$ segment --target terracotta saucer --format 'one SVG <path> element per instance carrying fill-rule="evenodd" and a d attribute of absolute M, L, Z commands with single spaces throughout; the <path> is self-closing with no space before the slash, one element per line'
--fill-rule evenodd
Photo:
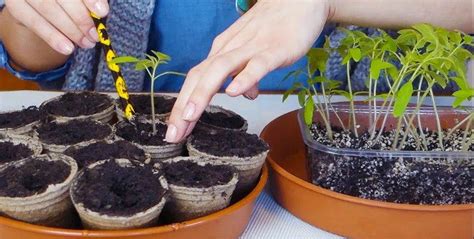
<path fill-rule="evenodd" d="M 107 231 L 85 230 L 61 229 L 34 225 L 14 220 L 0 216 L 0 239 L 67 239 L 90 238 L 137 239 L 197 239 L 201 238 L 205 239 L 210 238 L 238 238 L 246 228 L 251 216 L 256 199 L 263 189 L 266 183 L 268 176 L 268 168 L 264 165 L 258 184 L 255 187 L 249 194 L 239 201 L 228 207 L 213 214 L 184 222 L 142 229 Z"/>
<path fill-rule="evenodd" d="M 304 221 L 324 230 L 349 238 L 374 238 L 395 239 L 406 238 L 455 239 L 473 238 L 474 224 L 474 204 L 437 206 L 398 204 L 362 199 L 333 192 L 314 185 L 308 181 L 309 176 L 306 166 L 305 148 L 297 121 L 297 112 L 293 111 L 278 118 L 267 125 L 260 136 L 269 144 L 271 149 L 267 159 L 270 166 L 270 176 L 269 180 L 271 192 L 278 203 L 288 211 Z"/>

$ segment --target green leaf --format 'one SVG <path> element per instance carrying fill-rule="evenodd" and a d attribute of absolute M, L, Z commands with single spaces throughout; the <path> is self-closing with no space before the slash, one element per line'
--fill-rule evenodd
<path fill-rule="evenodd" d="M 397 93 L 396 100 L 394 105 L 394 109 L 393 114 L 396 117 L 401 117 L 405 112 L 407 106 L 413 93 L 413 87 L 412 82 L 409 81 L 403 85 Z"/>
<path fill-rule="evenodd" d="M 354 59 L 355 62 L 359 62 L 362 56 L 361 51 L 359 48 L 352 48 L 350 49 L 349 50 L 349 54 L 351 55 L 352 59 Z"/>
<path fill-rule="evenodd" d="M 171 61 L 171 57 L 170 56 L 163 53 L 157 51 L 151 50 L 152 52 L 159 60 L 164 61 Z"/>
<path fill-rule="evenodd" d="M 310 69 L 310 74 L 312 75 L 318 70 L 323 73 L 326 69 L 326 63 L 329 57 L 329 53 L 324 49 L 320 48 L 311 48 L 307 54 L 309 67 Z"/>
<path fill-rule="evenodd" d="M 304 107 L 305 103 L 306 92 L 305 90 L 301 90 L 298 94 L 298 101 L 300 106 L 303 107 Z"/>
<path fill-rule="evenodd" d="M 434 30 L 433 26 L 423 23 L 422 24 L 418 24 L 413 26 L 412 28 L 417 30 L 428 42 L 434 43 L 438 43 L 438 38 Z"/>
<path fill-rule="evenodd" d="M 304 107 L 304 118 L 306 125 L 310 126 L 313 122 L 314 108 L 314 102 L 312 96 L 308 96 L 308 98 Z"/>
<path fill-rule="evenodd" d="M 443 77 L 439 74 L 436 74 L 438 73 L 432 71 L 428 71 L 428 73 L 434 81 L 444 89 L 446 88 L 447 84 L 447 79 Z"/>
<path fill-rule="evenodd" d="M 120 57 L 116 57 L 111 60 L 110 63 L 115 64 L 131 63 L 135 63 L 140 61 L 141 60 L 137 58 L 132 56 L 118 56 Z"/>
<path fill-rule="evenodd" d="M 453 96 L 457 97 L 461 97 L 466 98 L 473 97 L 474 95 L 474 89 L 468 89 L 464 90 L 459 90 L 453 93 Z"/>
<path fill-rule="evenodd" d="M 146 68 L 150 68 L 154 65 L 152 61 L 145 59 L 146 60 L 142 60 L 136 63 L 135 70 L 139 71 L 141 70 L 145 70 Z"/>
<path fill-rule="evenodd" d="M 380 59 L 375 59 L 371 61 L 370 70 L 369 70 L 371 78 L 377 80 L 380 76 L 380 74 L 381 70 L 393 68 L 395 68 L 395 66 L 393 64 L 383 61 Z"/>
<path fill-rule="evenodd" d="M 461 90 L 468 90 L 469 88 L 469 84 L 465 78 L 462 78 L 457 76 L 455 77 L 451 77 L 451 80 L 453 80 Z"/>

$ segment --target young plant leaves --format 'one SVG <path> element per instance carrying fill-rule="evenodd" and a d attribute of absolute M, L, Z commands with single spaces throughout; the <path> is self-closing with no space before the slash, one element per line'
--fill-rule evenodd
<path fill-rule="evenodd" d="M 401 117 L 405 112 L 407 106 L 413 93 L 413 86 L 411 81 L 409 81 L 402 86 L 398 92 L 394 106 L 393 116 L 397 117 Z"/>
<path fill-rule="evenodd" d="M 314 101 L 311 95 L 309 96 L 308 97 L 306 103 L 304 107 L 304 118 L 306 125 L 311 126 L 313 122 L 314 106 Z"/>

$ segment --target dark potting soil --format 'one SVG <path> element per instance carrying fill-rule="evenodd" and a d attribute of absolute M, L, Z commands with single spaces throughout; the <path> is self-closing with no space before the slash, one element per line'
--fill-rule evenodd
<path fill-rule="evenodd" d="M 138 162 L 131 167 L 122 167 L 113 160 L 110 160 L 105 163 L 94 168 L 85 170 L 83 175 L 78 179 L 75 190 L 75 199 L 77 203 L 83 203 L 86 208 L 99 213 L 112 216 L 126 216 L 135 214 L 139 212 L 144 211 L 159 203 L 167 191 L 160 184 L 159 178 L 161 174 L 156 172 L 150 165 L 140 166 Z"/>
<path fill-rule="evenodd" d="M 242 128 L 245 123 L 245 120 L 240 116 L 235 114 L 231 115 L 230 116 L 222 112 L 217 112 L 213 113 L 205 111 L 202 115 L 200 119 L 200 122 L 206 123 L 215 126 L 228 129 L 238 129 Z"/>
<path fill-rule="evenodd" d="M 82 92 L 76 93 L 68 92 L 61 96 L 58 100 L 52 101 L 42 106 L 42 110 L 50 114 L 59 115 L 57 116 L 74 117 L 84 115 L 90 115 L 101 112 L 109 107 L 113 104 L 112 100 L 108 97 L 106 95 L 94 92 Z"/>
<path fill-rule="evenodd" d="M 370 134 L 365 132 L 356 137 L 354 133 L 350 131 L 345 131 L 340 128 L 333 127 L 333 140 L 330 140 L 327 135 L 326 128 L 315 124 L 313 124 L 310 130 L 314 140 L 324 145 L 336 148 L 342 148 L 364 150 L 392 150 L 392 142 L 394 141 L 396 134 L 395 130 L 387 131 L 382 133 L 378 141 L 370 140 Z M 423 134 L 427 143 L 426 149 L 422 146 L 421 140 L 411 134 L 408 135 L 404 144 L 401 148 L 402 151 L 442 151 L 438 140 L 439 136 L 437 131 L 424 130 Z M 448 136 L 448 130 L 443 130 L 443 143 L 444 151 L 461 151 L 464 143 L 470 138 L 470 134 L 474 134 L 474 129 L 467 135 L 467 139 L 464 141 L 464 131 L 459 129 Z M 474 140 L 467 146 L 467 151 L 474 151 Z M 403 138 L 403 133 L 399 137 L 397 145 L 401 145 Z M 421 131 L 417 129 L 417 134 L 420 135 Z M 402 128 L 401 133 L 406 131 Z"/>
<path fill-rule="evenodd" d="M 135 112 L 141 114 L 151 115 L 151 99 L 150 95 L 132 95 L 134 94 L 130 95 L 130 100 L 134 107 Z M 172 109 L 176 100 L 176 98 L 166 98 L 163 96 L 154 96 L 155 112 L 155 114 L 163 114 L 171 112 Z"/>
<path fill-rule="evenodd" d="M 219 185 L 224 185 L 230 182 L 233 177 L 235 170 L 232 166 L 226 165 L 215 165 L 207 164 L 203 166 L 196 164 L 198 163 L 187 161 L 177 161 L 179 162 L 168 163 L 163 165 L 163 169 L 165 173 L 167 179 L 170 184 L 174 184 L 180 186 L 191 187 L 204 188 Z"/>
<path fill-rule="evenodd" d="M 144 162 L 146 159 L 144 151 L 128 141 L 121 140 L 111 143 L 109 143 L 102 141 L 92 144 L 82 148 L 75 148 L 73 147 L 67 150 L 66 150 L 65 154 L 70 156 L 74 158 L 80 168 L 82 168 L 101 160 L 122 158 Z"/>
<path fill-rule="evenodd" d="M 193 147 L 202 152 L 217 156 L 227 156 L 250 157 L 255 156 L 268 150 L 269 148 L 268 144 L 266 143 L 256 135 L 242 132 L 227 130 L 219 130 L 211 132 L 203 130 L 195 130 L 190 140 Z"/>
<path fill-rule="evenodd" d="M 67 178 L 70 173 L 70 166 L 61 161 L 48 161 L 35 159 L 34 157 L 29 157 L 26 163 L 18 167 L 14 165 L 9 166 L 0 172 L 0 196 L 7 197 L 26 197 L 45 192 L 49 184 L 50 185 L 57 184 L 62 182 Z"/>
<path fill-rule="evenodd" d="M 121 125 L 121 127 L 118 127 L 116 134 L 125 140 L 137 143 L 141 145 L 149 145 L 158 146 L 167 145 L 168 143 L 164 141 L 165 136 L 167 128 L 165 124 L 156 124 L 156 128 L 157 132 L 155 136 L 153 133 L 152 124 L 148 123 L 135 122 L 133 126 L 132 124 Z"/>
<path fill-rule="evenodd" d="M 0 164 L 6 163 L 22 159 L 31 156 L 34 152 L 26 145 L 22 144 L 18 144 L 16 145 L 11 142 L 0 142 Z"/>
<path fill-rule="evenodd" d="M 93 121 L 85 120 L 73 120 L 66 123 L 61 123 L 51 122 L 40 125 L 40 126 L 37 130 L 40 140 L 45 143 L 49 144 L 66 145 L 70 145 L 94 139 L 101 140 L 105 138 L 111 134 L 111 128 L 107 125 Z"/>
<path fill-rule="evenodd" d="M 40 120 L 40 113 L 39 109 L 35 106 L 31 106 L 27 108 L 19 111 L 16 111 L 8 113 L 4 113 L 0 114 L 0 128 L 15 128 L 27 125 L 36 121 Z"/>

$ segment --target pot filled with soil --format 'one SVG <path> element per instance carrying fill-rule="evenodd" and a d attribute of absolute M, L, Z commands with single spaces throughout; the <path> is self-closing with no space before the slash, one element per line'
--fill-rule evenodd
<path fill-rule="evenodd" d="M 92 120 L 96 120 L 105 123 L 110 122 L 114 115 L 114 108 L 113 99 L 107 95 L 94 92 L 79 92 L 77 93 L 69 92 L 44 102 L 40 107 L 42 111 L 59 122 L 63 122 L 71 120 L 87 119 Z"/>
<path fill-rule="evenodd" d="M 58 122 L 54 121 L 41 124 L 36 130 L 35 135 L 42 144 L 44 149 L 53 152 L 61 153 L 71 146 L 85 146 L 99 140 L 109 139 L 109 138 L 113 137 L 113 133 L 112 129 L 108 124 L 104 124 L 98 121 L 86 120 L 72 120 L 65 122 Z"/>
<path fill-rule="evenodd" d="M 248 123 L 243 117 L 232 111 L 223 108 L 219 106 L 209 105 L 203 113 L 200 118 L 198 122 L 197 127 L 202 128 L 206 130 L 218 130 L 223 129 L 239 131 L 246 131 L 248 127 Z"/>
<path fill-rule="evenodd" d="M 187 142 L 187 148 L 190 155 L 216 159 L 233 166 L 238 170 L 239 176 L 239 181 L 235 189 L 234 198 L 239 198 L 252 189 L 259 175 L 269 149 L 268 144 L 266 143 L 256 135 L 238 131 L 224 130 L 220 130 L 208 132 L 201 130 L 195 130 Z"/>
<path fill-rule="evenodd" d="M 215 160 L 197 157 L 179 157 L 163 161 L 163 170 L 170 187 L 170 197 L 165 207 L 164 212 L 166 219 L 175 222 L 179 222 L 188 220 L 207 215 L 222 209 L 228 206 L 238 181 L 238 173 L 234 167 Z"/>
<path fill-rule="evenodd" d="M 460 123 L 469 116 L 462 110 L 454 110 L 448 107 L 438 107 L 437 111 L 443 130 L 443 145 L 439 144 L 437 127 L 434 112 L 428 107 L 422 109 L 418 116 L 423 125 L 423 133 L 420 129 L 417 134 L 410 134 L 405 138 L 400 136 L 397 149 L 393 150 L 394 142 L 396 135 L 396 117 L 387 117 L 385 131 L 372 141 L 367 131 L 370 127 L 369 108 L 358 104 L 358 111 L 355 118 L 360 126 L 358 138 L 353 132 L 345 130 L 339 125 L 335 124 L 332 128 L 333 140 L 329 139 L 325 127 L 321 127 L 321 117 L 315 113 L 315 122 L 309 129 L 304 122 L 304 113 L 300 113 L 300 125 L 307 148 L 308 165 L 312 183 L 326 189 L 360 198 L 406 204 L 433 205 L 468 204 L 474 202 L 474 190 L 472 186 L 472 176 L 474 172 L 474 143 L 472 139 L 474 130 L 467 122 L 456 126 L 456 122 Z M 353 119 L 347 104 L 334 106 L 334 112 L 330 112 L 330 116 L 335 117 L 336 112 L 343 123 Z M 449 130 L 457 126 L 457 130 Z M 423 140 L 419 138 L 422 132 Z M 419 149 L 425 146 L 427 150 Z M 409 107 L 408 111 L 415 109 Z"/>
<path fill-rule="evenodd" d="M 123 158 L 125 159 L 134 160 L 145 163 L 150 163 L 151 156 L 147 153 L 139 146 L 130 142 L 123 140 L 118 140 L 114 141 L 110 140 L 103 140 L 88 145 L 83 147 L 75 146 L 68 148 L 65 152 L 65 154 L 75 159 L 78 165 L 79 169 L 83 168 L 98 161 L 109 159 Z"/>
<path fill-rule="evenodd" d="M 136 161 L 125 159 L 114 159 L 99 161 L 86 167 L 81 171 L 73 182 L 70 191 L 71 198 L 85 228 L 94 229 L 123 229 L 138 228 L 156 225 L 160 214 L 167 200 L 168 185 L 165 178 L 160 170 L 150 165 Z"/>
<path fill-rule="evenodd" d="M 10 134 L 6 135 L 0 134 L 0 165 L 7 163 L 20 160 L 32 156 L 36 156 L 42 153 L 42 145 L 37 140 L 27 136 Z"/>
<path fill-rule="evenodd" d="M 150 154 L 152 159 L 156 161 L 181 155 L 183 148 L 183 143 L 171 144 L 164 141 L 165 136 L 167 128 L 166 124 L 159 122 L 155 124 L 155 134 L 154 132 L 152 123 L 145 122 L 141 122 L 137 119 L 135 122 L 131 123 L 127 121 L 123 121 L 119 122 L 114 126 L 114 130 L 117 137 L 136 144 L 140 145 L 146 152 Z"/>
<path fill-rule="evenodd" d="M 67 227 L 73 212 L 73 208 L 69 196 L 69 187 L 78 170 L 77 165 L 73 159 L 67 156 L 59 154 L 46 154 L 48 155 L 31 156 L 31 157 L 0 166 L 0 213 L 6 216 L 19 220 L 36 224 L 52 226 L 62 226 Z"/>
<path fill-rule="evenodd" d="M 152 119 L 151 115 L 152 115 L 151 97 L 150 94 L 130 94 L 130 102 L 133 104 L 137 119 L 147 121 Z M 160 120 L 165 121 L 170 114 L 174 104 L 177 98 L 171 96 L 158 94 L 154 94 L 154 111 L 156 119 Z M 119 99 L 115 99 L 115 107 L 117 115 L 120 121 L 124 119 L 124 114 L 122 106 Z"/>
<path fill-rule="evenodd" d="M 30 107 L 18 111 L 14 111 L 0 112 L 0 133 L 10 133 L 19 135 L 28 134 L 32 132 L 35 126 L 40 125 L 40 113 L 39 109 L 35 106 L 30 106 Z"/>

